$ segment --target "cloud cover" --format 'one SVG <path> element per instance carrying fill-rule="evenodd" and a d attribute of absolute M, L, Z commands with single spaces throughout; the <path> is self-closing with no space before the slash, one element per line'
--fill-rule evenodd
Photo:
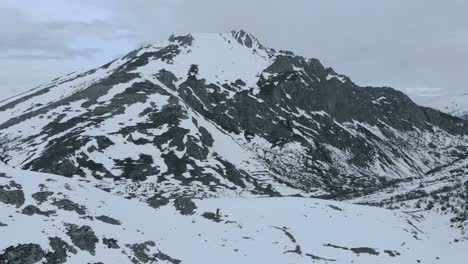
<path fill-rule="evenodd" d="M 171 34 L 184 34 L 192 32 L 223 32 L 242 28 L 256 35 L 265 45 L 279 49 L 287 49 L 304 56 L 318 58 L 326 65 L 349 76 L 360 85 L 393 86 L 423 100 L 442 94 L 468 91 L 468 82 L 464 76 L 468 69 L 468 18 L 465 13 L 468 8 L 468 1 L 454 0 L 441 1 L 431 0 L 394 1 L 376 0 L 342 1 L 300 0 L 282 1 L 262 0 L 252 1 L 242 0 L 232 1 L 196 0 L 144 0 L 60 1 L 56 0 L 36 1 L 31 0 L 19 1 L 6 0 L 0 4 L 0 50 L 0 80 L 2 88 L 19 89 L 29 88 L 68 71 L 79 70 L 99 65 L 141 44 L 165 39 Z"/>

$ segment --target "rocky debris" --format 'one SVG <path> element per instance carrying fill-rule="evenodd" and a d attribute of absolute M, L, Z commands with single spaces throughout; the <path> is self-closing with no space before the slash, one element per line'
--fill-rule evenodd
<path fill-rule="evenodd" d="M 74 245 L 80 249 L 83 250 L 87 251 L 91 254 L 94 255 L 95 253 L 96 245 L 99 241 L 99 240 L 92 229 L 88 226 L 84 226 L 78 227 L 77 225 L 71 224 L 65 224 L 65 226 L 67 230 L 67 234 L 71 239 Z"/>
<path fill-rule="evenodd" d="M 147 242 L 128 245 L 125 245 L 131 249 L 135 258 L 130 260 L 134 263 L 136 264 L 141 263 L 148 263 L 151 261 L 156 262 L 156 258 L 155 257 L 148 254 L 147 252 L 151 250 L 147 247 L 155 247 L 156 244 L 152 241 L 147 241 Z"/>
<path fill-rule="evenodd" d="M 121 225 L 121 222 L 120 221 L 108 216 L 103 215 L 101 216 L 96 217 L 96 219 L 105 223 L 107 223 L 113 225 Z"/>
<path fill-rule="evenodd" d="M 281 227 L 283 228 L 275 227 L 273 228 L 277 229 L 283 231 L 283 232 L 294 245 L 295 243 L 295 245 L 294 249 L 285 251 L 284 253 L 294 253 L 300 255 L 303 253 L 301 247 L 297 242 L 296 238 L 289 232 L 287 227 Z"/>
<path fill-rule="evenodd" d="M 374 249 L 373 248 L 365 247 L 355 247 L 351 248 L 340 246 L 334 245 L 329 243 L 324 245 L 326 247 L 331 247 L 346 250 L 352 251 L 354 253 L 358 255 L 361 254 L 379 255 L 380 253 Z"/>
<path fill-rule="evenodd" d="M 378 252 L 374 249 L 367 247 L 358 247 L 356 248 L 350 248 L 350 250 L 356 254 L 366 254 L 375 255 L 379 255 L 379 252 Z"/>
<path fill-rule="evenodd" d="M 170 201 L 169 199 L 157 194 L 154 195 L 146 200 L 146 203 L 150 206 L 156 209 L 162 206 L 163 206 L 167 205 Z"/>
<path fill-rule="evenodd" d="M 51 215 L 55 214 L 56 212 L 55 210 L 43 211 L 36 207 L 37 206 L 31 205 L 27 205 L 29 206 L 24 207 L 22 211 L 22 215 L 23 214 L 31 216 L 35 214 L 36 214 L 48 217 Z"/>
<path fill-rule="evenodd" d="M 60 200 L 55 200 L 52 204 L 59 208 L 60 209 L 67 211 L 73 211 L 81 215 L 85 215 L 86 213 L 86 207 L 78 204 L 68 199 L 62 199 Z"/>
<path fill-rule="evenodd" d="M 385 253 L 392 257 L 400 256 L 401 255 L 398 251 L 390 250 L 384 250 L 384 254 Z"/>
<path fill-rule="evenodd" d="M 9 186 L 14 188 L 17 189 L 22 189 L 22 186 L 14 181 L 12 179 L 9 183 Z"/>
<path fill-rule="evenodd" d="M 338 211 L 342 211 L 343 210 L 339 207 L 334 205 L 328 205 L 329 207 L 333 209 Z"/>
<path fill-rule="evenodd" d="M 60 238 L 58 237 L 49 237 L 49 244 L 52 250 L 52 251 L 47 252 L 45 256 L 46 260 L 45 264 L 59 264 L 66 263 L 68 255 L 69 252 L 73 254 L 77 254 L 77 250 L 72 246 L 67 243 Z"/>
<path fill-rule="evenodd" d="M 333 262 L 337 260 L 333 259 L 328 259 L 317 256 L 312 254 L 306 253 L 305 255 L 313 259 L 314 260 L 320 260 Z"/>
<path fill-rule="evenodd" d="M 217 208 L 216 213 L 210 212 L 204 212 L 201 216 L 207 219 L 211 220 L 215 222 L 221 222 L 222 220 L 222 218 L 220 214 L 220 210 L 218 209 Z"/>
<path fill-rule="evenodd" d="M 9 226 L 7 224 L 0 222 L 0 227 L 4 227 Z"/>
<path fill-rule="evenodd" d="M 24 192 L 21 190 L 7 190 L 10 188 L 6 186 L 0 186 L 0 202 L 11 205 L 14 205 L 18 208 L 22 206 L 24 204 L 25 200 Z"/>
<path fill-rule="evenodd" d="M 151 252 L 150 254 L 150 247 L 154 248 L 157 245 L 152 241 L 147 241 L 147 242 L 128 245 L 125 245 L 131 249 L 135 258 L 131 258 L 131 261 L 136 264 L 141 263 L 158 263 L 159 261 L 157 260 L 166 261 L 175 264 L 180 264 L 181 260 L 175 259 L 164 253 L 158 250 L 157 253 L 152 254 Z"/>
<path fill-rule="evenodd" d="M 48 191 L 40 191 L 42 192 L 37 192 L 31 195 L 33 199 L 34 199 L 40 203 L 47 201 L 48 197 L 52 196 L 55 193 Z"/>
<path fill-rule="evenodd" d="M 181 262 L 180 260 L 176 259 L 175 259 L 164 253 L 158 250 L 158 253 L 154 254 L 155 258 L 160 260 L 169 262 L 173 264 L 180 264 Z"/>
<path fill-rule="evenodd" d="M 22 244 L 15 246 L 11 246 L 6 249 L 3 254 L 0 254 L 0 264 L 31 264 L 38 263 L 44 258 L 45 254 L 43 250 L 39 245 L 35 244 Z"/>
<path fill-rule="evenodd" d="M 115 249 L 119 249 L 120 247 L 117 240 L 112 238 L 103 238 L 103 244 L 107 246 L 108 248 Z"/>
<path fill-rule="evenodd" d="M 183 215 L 192 215 L 196 212 L 195 211 L 197 208 L 196 204 L 188 197 L 179 197 L 174 200 L 174 203 L 173 203 L 176 209 L 177 210 Z"/>

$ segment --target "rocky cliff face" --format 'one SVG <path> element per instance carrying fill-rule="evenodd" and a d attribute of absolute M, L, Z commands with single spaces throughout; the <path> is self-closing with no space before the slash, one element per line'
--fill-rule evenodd
<path fill-rule="evenodd" d="M 3 141 L 1 159 L 9 165 L 29 170 L 53 173 L 69 177 L 76 175 L 101 179 L 100 186 L 128 195 L 167 196 L 171 197 L 180 195 L 203 196 L 236 195 L 240 193 L 271 195 L 296 194 L 340 196 L 374 191 L 411 178 L 421 178 L 429 171 L 466 154 L 468 122 L 432 109 L 416 105 L 404 94 L 391 88 L 360 87 L 345 76 L 325 67 L 316 59 L 307 59 L 286 51 L 278 51 L 265 47 L 252 35 L 243 31 L 236 31 L 226 34 L 196 34 L 184 36 L 171 36 L 168 41 L 143 47 L 99 68 L 86 72 L 67 75 L 0 104 L 0 133 Z"/>

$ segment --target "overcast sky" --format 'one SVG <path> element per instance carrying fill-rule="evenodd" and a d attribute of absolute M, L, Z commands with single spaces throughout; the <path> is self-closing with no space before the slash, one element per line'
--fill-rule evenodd
<path fill-rule="evenodd" d="M 144 43 L 167 39 L 168 35 L 195 32 L 227 32 L 233 29 L 244 29 L 257 36 L 264 45 L 274 48 L 291 50 L 300 55 L 317 58 L 338 72 L 348 75 L 359 85 L 389 86 L 405 91 L 418 100 L 429 100 L 436 95 L 468 92 L 468 0 L 354 0 L 292 0 L 286 1 L 264 0 L 98 0 L 0 0 L 0 98 L 5 98 L 9 94 L 31 88 L 56 77 L 74 71 L 83 70 L 104 64 Z"/>

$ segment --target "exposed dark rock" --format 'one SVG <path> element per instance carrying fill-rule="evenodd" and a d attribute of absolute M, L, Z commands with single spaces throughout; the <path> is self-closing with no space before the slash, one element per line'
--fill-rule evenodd
<path fill-rule="evenodd" d="M 219 208 L 216 213 L 210 212 L 205 212 L 202 214 L 202 218 L 203 217 L 207 219 L 211 220 L 215 222 L 220 222 L 222 221 L 221 216 L 219 213 Z"/>
<path fill-rule="evenodd" d="M 176 259 L 175 259 L 164 253 L 160 251 L 154 255 L 155 257 L 155 258 L 160 260 L 169 262 L 173 264 L 180 264 L 181 262 L 180 260 Z"/>
<path fill-rule="evenodd" d="M 133 263 L 137 264 L 138 263 L 156 263 L 160 262 L 157 260 L 166 261 L 175 264 L 179 264 L 182 262 L 181 261 L 173 258 L 162 252 L 158 250 L 157 253 L 153 254 L 150 253 L 150 247 L 154 247 L 157 245 L 152 241 L 147 241 L 147 242 L 128 245 L 125 245 L 128 247 L 132 250 L 135 257 L 135 259 L 131 259 Z"/>
<path fill-rule="evenodd" d="M 4 227 L 9 226 L 7 224 L 0 222 L 0 227 Z"/>
<path fill-rule="evenodd" d="M 21 245 L 8 247 L 3 254 L 0 254 L 0 263 L 9 264 L 31 264 L 38 263 L 42 260 L 45 255 L 45 253 L 39 245 L 35 244 L 19 244 Z"/>
<path fill-rule="evenodd" d="M 103 238 L 103 244 L 107 246 L 108 248 L 115 249 L 119 249 L 120 247 L 117 240 L 112 238 Z"/>
<path fill-rule="evenodd" d="M 331 247 L 339 249 L 347 250 L 351 251 L 356 254 L 362 254 L 379 255 L 379 252 L 372 248 L 366 247 L 357 247 L 351 248 L 340 246 L 335 245 L 331 244 L 326 244 L 323 246 L 327 247 Z"/>
<path fill-rule="evenodd" d="M 43 203 L 43 202 L 47 201 L 47 199 L 55 193 L 48 191 L 40 191 L 42 192 L 37 192 L 33 194 L 32 193 L 32 198 L 39 202 L 39 203 Z"/>
<path fill-rule="evenodd" d="M 49 244 L 52 250 L 52 251 L 47 252 L 45 256 L 46 260 L 45 264 L 59 264 L 66 263 L 67 258 L 70 254 L 68 253 L 77 254 L 77 250 L 72 246 L 67 243 L 60 238 L 58 237 L 50 237 L 49 240 Z"/>
<path fill-rule="evenodd" d="M 335 210 L 340 211 L 344 211 L 342 209 L 337 206 L 333 205 L 328 205 L 329 207 Z"/>
<path fill-rule="evenodd" d="M 96 217 L 96 219 L 109 224 L 114 225 L 121 225 L 121 222 L 120 221 L 108 216 L 103 216 L 105 215 Z"/>
<path fill-rule="evenodd" d="M 147 199 L 146 203 L 150 205 L 152 207 L 156 209 L 162 206 L 164 206 L 168 204 L 170 200 L 167 198 L 160 196 L 162 195 L 155 194 L 155 195 Z"/>
<path fill-rule="evenodd" d="M 337 249 L 349 250 L 349 249 L 348 247 L 344 247 L 335 245 L 329 243 L 324 245 L 326 247 L 338 248 Z"/>
<path fill-rule="evenodd" d="M 65 225 L 67 229 L 67 234 L 71 239 L 74 245 L 80 249 L 83 250 L 87 251 L 91 254 L 94 255 L 95 253 L 96 245 L 99 241 L 99 240 L 92 229 L 88 226 L 84 226 L 78 227 L 77 225 L 71 224 L 65 224 Z"/>
<path fill-rule="evenodd" d="M 23 205 L 25 201 L 24 192 L 21 190 L 8 190 L 6 186 L 0 186 L 0 202 L 11 205 L 14 205 L 18 208 L 22 206 Z"/>
<path fill-rule="evenodd" d="M 156 258 L 147 253 L 150 251 L 148 247 L 154 247 L 155 243 L 152 241 L 148 241 L 143 243 L 138 243 L 130 245 L 126 245 L 133 251 L 133 253 L 136 258 L 137 259 L 132 259 L 132 262 L 136 264 L 139 263 L 148 263 L 151 261 L 156 262 Z"/>
<path fill-rule="evenodd" d="M 193 215 L 195 212 L 197 208 L 196 204 L 190 199 L 192 198 L 184 197 L 179 197 L 174 200 L 174 205 L 177 210 L 183 215 Z"/>
<path fill-rule="evenodd" d="M 48 217 L 51 215 L 55 214 L 56 212 L 55 210 L 43 211 L 36 207 L 37 206 L 31 205 L 27 205 L 29 206 L 24 207 L 22 211 L 22 215 L 23 214 L 31 216 L 35 214 L 36 214 Z"/>
<path fill-rule="evenodd" d="M 67 211 L 73 211 L 81 215 L 85 215 L 86 213 L 86 207 L 78 204 L 68 199 L 60 199 L 62 200 L 57 200 L 53 202 L 53 206 L 54 205 L 60 209 Z"/>
<path fill-rule="evenodd" d="M 359 247 L 357 248 L 351 248 L 350 250 L 354 252 L 356 254 L 364 254 L 362 253 L 373 255 L 379 255 L 379 252 L 378 252 L 374 249 L 366 247 Z"/>
<path fill-rule="evenodd" d="M 332 262 L 337 260 L 333 259 L 328 259 L 324 258 L 311 254 L 306 253 L 305 255 L 313 259 L 313 260 L 317 260 L 332 261 Z"/>
<path fill-rule="evenodd" d="M 389 256 L 394 257 L 398 256 L 401 254 L 397 251 L 389 250 L 384 250 L 384 253 L 388 254 Z"/>

